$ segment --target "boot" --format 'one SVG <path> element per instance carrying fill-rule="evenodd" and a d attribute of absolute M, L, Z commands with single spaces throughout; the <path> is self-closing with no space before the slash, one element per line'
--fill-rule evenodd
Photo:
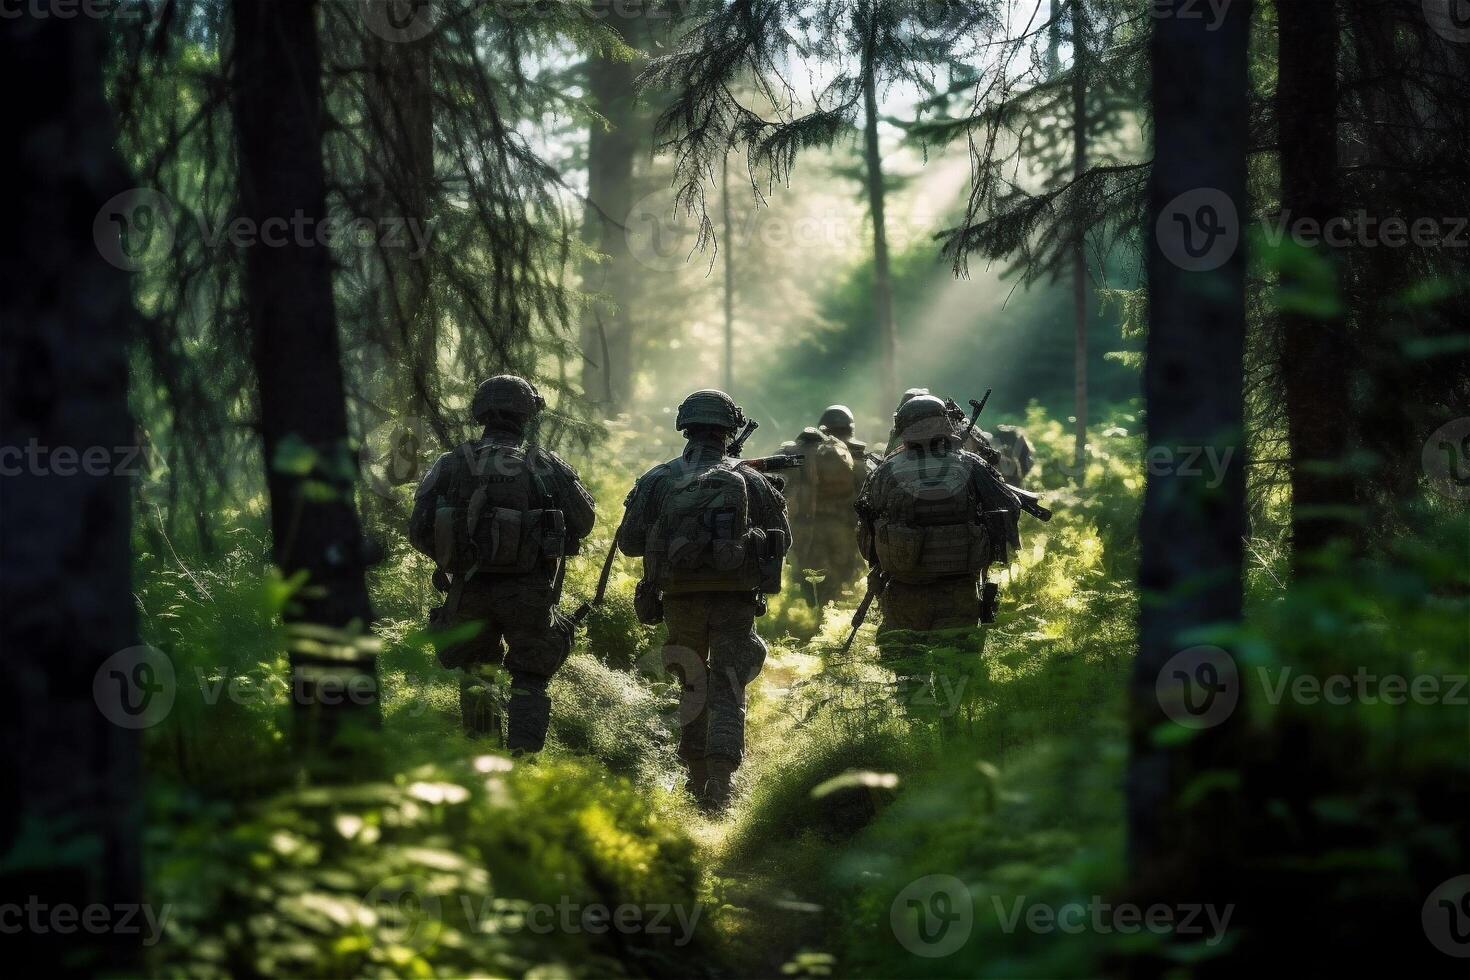
<path fill-rule="evenodd" d="M 736 764 L 733 760 L 720 756 L 711 756 L 706 759 L 707 776 L 699 802 L 701 811 L 707 815 L 714 816 L 721 814 L 729 807 L 733 792 L 732 785 Z"/>
<path fill-rule="evenodd" d="M 685 760 L 687 769 L 686 790 L 694 800 L 702 806 L 705 786 L 708 775 L 708 769 L 704 758 Z"/>

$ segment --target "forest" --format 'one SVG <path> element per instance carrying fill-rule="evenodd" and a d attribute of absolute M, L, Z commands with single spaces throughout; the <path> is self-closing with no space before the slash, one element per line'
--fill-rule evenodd
<path fill-rule="evenodd" d="M 0 241 L 0 785 L 0 944 L 17 976 L 707 978 L 1450 976 L 1470 957 L 1470 8 L 1468 0 L 0 0 L 0 74 L 14 170 Z M 929 521 L 952 467 L 965 514 Z"/>

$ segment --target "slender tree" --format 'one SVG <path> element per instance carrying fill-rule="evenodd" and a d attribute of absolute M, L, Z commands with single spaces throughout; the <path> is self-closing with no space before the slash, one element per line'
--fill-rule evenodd
<path fill-rule="evenodd" d="M 114 117 L 104 97 L 105 36 L 96 19 L 16 15 L 0 31 L 0 79 L 11 94 L 0 113 L 9 140 L 13 195 L 0 242 L 0 454 L 7 468 L 0 485 L 0 644 L 8 677 L 0 724 L 5 749 L 0 767 L 0 791 L 9 802 L 0 818 L 0 888 L 9 900 L 73 909 L 136 907 L 141 900 L 141 789 L 137 728 L 165 712 L 173 696 L 166 662 L 130 655 L 138 636 L 130 570 L 130 480 L 138 438 L 129 414 L 127 344 L 136 322 L 123 269 L 158 217 L 145 199 L 128 198 L 128 177 L 116 149 Z M 53 973 L 134 973 L 137 936 L 88 930 L 36 930 L 10 922 L 5 946 L 10 964 L 46 964 Z"/>
<path fill-rule="evenodd" d="M 375 660 L 363 635 L 372 617 L 365 581 L 367 551 L 353 503 L 356 458 L 350 449 L 329 250 L 312 238 L 289 235 L 278 245 L 261 244 L 246 250 L 245 290 L 259 392 L 260 428 L 266 465 L 275 560 L 285 576 L 304 580 L 286 617 L 293 628 L 292 688 L 299 735 L 314 745 L 334 736 L 343 718 L 376 712 Z M 315 0 L 235 0 L 233 101 L 239 150 L 242 215 L 261 230 L 297 221 L 309 228 L 327 215 L 322 155 L 323 109 Z"/>
<path fill-rule="evenodd" d="M 723 292 L 723 386 L 725 391 L 734 393 L 734 309 L 736 285 L 732 213 L 729 184 L 729 157 L 727 153 L 721 165 L 721 201 L 724 261 Z"/>
<path fill-rule="evenodd" d="M 1185 706 L 1212 705 L 1242 694 L 1228 654 L 1190 653 L 1192 635 L 1238 623 L 1242 613 L 1242 560 L 1245 511 L 1242 368 L 1245 336 L 1245 243 L 1240 233 L 1246 202 L 1249 114 L 1247 58 L 1251 3 L 1235 0 L 1214 30 L 1201 20 L 1165 14 L 1155 19 L 1151 44 L 1154 158 L 1149 187 L 1150 215 L 1148 249 L 1149 325 L 1144 385 L 1150 458 L 1181 460 L 1203 448 L 1231 462 L 1217 486 L 1183 466 L 1151 468 L 1139 530 L 1141 603 L 1138 653 L 1132 676 L 1132 745 L 1127 792 L 1129 854 L 1139 891 L 1181 901 L 1208 895 L 1211 901 L 1232 902 L 1232 866 L 1239 855 L 1237 816 L 1216 794 L 1187 804 L 1184 790 L 1204 771 L 1232 767 L 1242 711 L 1201 717 L 1201 726 L 1182 747 L 1157 738 L 1171 718 L 1160 690 L 1178 690 Z"/>
<path fill-rule="evenodd" d="M 1072 275 L 1074 330 L 1074 400 L 1075 434 L 1074 458 L 1075 478 L 1080 483 L 1085 475 L 1088 414 L 1088 342 L 1087 338 L 1088 272 L 1086 249 L 1086 225 L 1078 227 L 1072 249 Z M 1070 6 L 1073 50 L 1072 91 L 1073 181 L 1081 180 L 1087 171 L 1088 138 L 1088 98 L 1089 44 L 1087 11 L 1084 0 L 1074 0 Z"/>
<path fill-rule="evenodd" d="M 863 155 L 873 241 L 873 297 L 879 367 L 879 386 L 881 405 L 896 404 L 898 393 L 898 334 L 895 320 L 886 219 L 885 189 L 879 135 L 876 67 L 872 67 L 863 76 Z M 876 62 L 871 48 L 876 42 L 876 31 L 867 31 L 869 50 L 865 52 L 865 60 L 872 66 Z"/>

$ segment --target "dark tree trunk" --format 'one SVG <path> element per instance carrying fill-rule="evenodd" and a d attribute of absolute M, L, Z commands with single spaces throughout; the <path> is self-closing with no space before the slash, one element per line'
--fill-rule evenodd
<path fill-rule="evenodd" d="M 884 406 L 895 406 L 898 396 L 897 367 L 897 340 L 885 215 L 885 190 L 878 132 L 878 113 L 875 70 L 870 68 L 864 75 L 864 154 L 868 195 L 873 228 L 873 253 L 874 269 L 873 292 L 880 372 L 880 395 Z"/>
<path fill-rule="evenodd" d="M 365 548 L 353 502 L 356 472 L 349 442 L 332 288 L 330 252 L 311 235 L 326 212 L 321 146 L 323 118 L 315 0 L 235 0 L 234 107 L 239 144 L 242 215 L 262 231 L 298 219 L 308 234 L 287 233 L 279 246 L 260 243 L 245 250 L 245 287 L 259 389 L 260 419 L 270 500 L 275 560 L 288 578 L 302 572 L 307 577 L 287 615 L 293 631 L 292 683 L 299 738 L 313 747 L 331 740 L 345 718 L 370 720 L 376 716 L 374 661 L 366 640 L 356 641 L 372 618 L 365 582 Z"/>
<path fill-rule="evenodd" d="M 587 398 L 601 407 L 608 418 L 625 408 L 633 391 L 637 286 L 640 271 L 627 245 L 627 226 L 634 199 L 634 164 L 649 128 L 638 104 L 635 82 L 640 65 L 596 52 L 587 63 L 589 103 L 607 122 L 595 121 L 590 128 L 588 146 L 588 205 L 584 225 L 584 241 L 607 258 L 601 262 L 588 262 L 583 269 L 584 288 L 606 298 L 593 304 L 584 315 L 580 339 L 584 353 L 583 386 Z M 620 34 L 625 43 L 638 48 L 646 26 L 641 17 L 628 16 L 628 4 L 616 4 L 605 23 Z"/>
<path fill-rule="evenodd" d="M 0 79 L 9 94 L 1 111 L 9 149 L 12 193 L 0 245 L 0 532 L 0 642 L 6 674 L 0 717 L 0 796 L 11 802 L 0 810 L 1 893 L 8 902 L 68 905 L 77 913 L 96 902 L 112 908 L 141 902 L 139 728 L 159 719 L 173 699 L 167 661 L 136 657 L 137 627 L 130 577 L 130 481 L 137 437 L 129 415 L 127 343 L 133 319 L 126 269 L 135 246 L 150 239 L 140 228 L 166 219 L 145 196 L 118 197 L 128 186 L 103 88 L 104 35 L 95 19 L 18 16 L 0 29 Z M 11 969 L 49 965 L 53 974 L 134 973 L 139 937 L 77 928 L 69 933 L 23 929 L 3 945 Z"/>
<path fill-rule="evenodd" d="M 1240 217 L 1247 214 L 1248 79 L 1247 54 L 1251 4 L 1235 0 L 1215 30 L 1202 17 L 1155 17 L 1151 50 L 1155 144 L 1148 225 L 1150 314 L 1144 379 L 1150 459 L 1172 459 L 1173 466 L 1151 465 L 1140 529 L 1140 591 L 1139 650 L 1130 687 L 1132 747 L 1127 786 L 1129 855 L 1135 888 L 1144 895 L 1165 895 L 1172 901 L 1232 901 L 1238 825 L 1233 804 L 1214 793 L 1192 806 L 1181 805 L 1180 795 L 1195 776 L 1210 769 L 1231 767 L 1238 746 L 1241 711 L 1200 717 L 1204 726 L 1183 746 L 1156 741 L 1156 730 L 1172 724 L 1160 686 L 1193 698 L 1189 706 L 1225 706 L 1242 691 L 1228 658 L 1211 660 L 1219 674 L 1212 680 L 1193 655 L 1169 662 L 1192 646 L 1190 632 L 1239 622 L 1242 610 L 1242 548 L 1246 528 L 1243 425 L 1243 381 L 1245 256 Z M 1205 205 L 1228 229 L 1202 267 L 1184 247 L 1204 245 Z M 1229 462 L 1219 485 L 1185 464 L 1204 449 Z M 1210 682 L 1219 699 L 1203 701 L 1194 681 Z M 1187 229 L 1173 219 L 1177 213 L 1194 225 Z"/>
<path fill-rule="evenodd" d="M 1347 466 L 1354 413 L 1350 400 L 1349 348 L 1342 314 L 1308 311 L 1293 301 L 1293 293 L 1306 287 L 1296 261 L 1288 261 L 1281 275 L 1282 294 L 1288 308 L 1280 314 L 1281 340 L 1280 366 L 1286 403 L 1291 462 L 1293 564 L 1298 575 L 1312 568 L 1314 555 L 1333 540 L 1353 536 L 1354 488 Z M 1342 212 L 1338 192 L 1337 73 L 1339 35 L 1336 0 L 1278 4 L 1279 70 L 1277 109 L 1280 131 L 1281 200 L 1283 220 L 1294 223 L 1311 220 L 1320 228 Z M 1311 249 L 1314 257 L 1335 267 L 1335 258 L 1320 243 Z"/>
<path fill-rule="evenodd" d="M 1074 453 L 1075 479 L 1079 484 L 1085 479 L 1088 414 L 1087 263 L 1085 231 L 1079 231 L 1073 248 L 1074 366 L 1074 404 L 1075 426 Z M 1073 110 L 1073 179 L 1080 179 L 1087 167 L 1089 115 L 1087 105 L 1087 21 L 1084 0 L 1072 0 L 1072 32 L 1074 56 L 1074 68 L 1072 84 Z"/>

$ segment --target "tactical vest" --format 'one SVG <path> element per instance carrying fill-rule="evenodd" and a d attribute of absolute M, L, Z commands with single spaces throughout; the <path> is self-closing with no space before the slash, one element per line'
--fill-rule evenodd
<path fill-rule="evenodd" d="M 877 512 L 873 514 L 873 545 L 882 569 L 903 584 L 927 584 L 943 578 L 978 574 L 993 562 L 989 531 L 980 518 L 980 503 L 974 490 L 973 473 L 976 461 L 961 454 L 934 455 L 908 450 L 889 458 L 884 464 L 887 474 Z"/>
<path fill-rule="evenodd" d="M 565 520 L 548 489 L 542 469 L 546 464 L 539 456 L 512 445 L 483 442 L 461 446 L 448 490 L 435 515 L 435 559 L 444 570 L 470 578 L 481 576 L 525 576 L 538 571 L 547 571 L 565 552 Z"/>
<path fill-rule="evenodd" d="M 734 461 L 726 459 L 688 469 L 676 463 L 669 486 L 649 530 L 645 555 L 645 580 L 664 593 L 755 590 L 760 584 L 759 560 L 765 531 L 751 527 L 749 487 Z"/>

